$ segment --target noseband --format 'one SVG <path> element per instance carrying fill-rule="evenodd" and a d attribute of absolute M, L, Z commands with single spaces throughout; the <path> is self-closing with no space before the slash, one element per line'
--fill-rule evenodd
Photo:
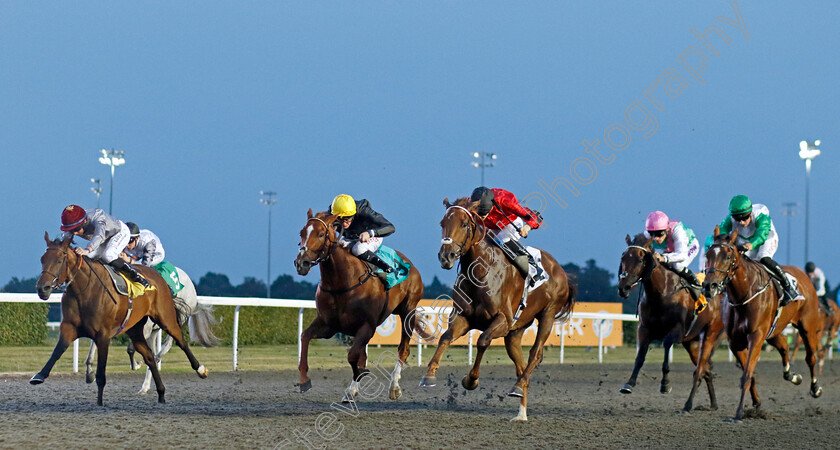
<path fill-rule="evenodd" d="M 473 212 L 461 206 L 453 205 L 447 209 L 447 213 L 453 208 L 462 210 L 466 212 L 470 219 L 471 226 L 469 226 L 467 235 L 462 243 L 457 243 L 450 237 L 446 237 L 441 240 L 442 245 L 450 245 L 454 244 L 458 246 L 457 258 L 460 258 L 463 254 L 468 244 L 470 245 L 474 244 L 473 237 L 477 235 L 478 223 Z M 482 241 L 486 235 L 487 230 L 485 226 L 484 233 L 481 239 Z"/>
<path fill-rule="evenodd" d="M 316 217 L 313 217 L 307 220 L 307 224 L 311 221 L 317 221 L 324 225 L 325 229 L 325 239 L 321 247 L 316 252 L 317 258 L 311 262 L 314 266 L 328 259 L 333 249 L 337 242 L 330 239 L 330 227 L 326 222 L 321 219 Z M 311 250 L 305 245 L 301 245 L 299 250 Z"/>
<path fill-rule="evenodd" d="M 41 274 L 45 274 L 49 275 L 53 277 L 52 284 L 48 287 L 53 291 L 62 287 L 63 286 L 69 286 L 72 282 L 78 272 L 78 270 L 81 266 L 82 259 L 83 258 L 79 257 L 79 263 L 76 268 L 77 270 L 70 276 L 66 282 L 60 282 L 60 276 L 52 273 L 52 272 L 42 269 Z M 63 265 L 64 266 L 68 265 L 67 264 L 68 255 L 66 250 L 61 250 L 57 249 L 57 251 L 63 254 L 65 261 Z"/>
<path fill-rule="evenodd" d="M 727 253 L 727 256 L 730 260 L 729 267 L 724 271 L 713 266 L 705 268 L 704 271 L 707 276 L 716 272 L 724 273 L 723 285 L 727 285 L 731 281 L 734 276 L 734 272 L 740 267 L 740 260 Z M 709 247 L 709 250 L 715 247 L 728 248 L 735 254 L 738 250 L 730 244 L 724 244 L 718 243 Z M 736 258 L 738 260 L 736 266 Z"/>

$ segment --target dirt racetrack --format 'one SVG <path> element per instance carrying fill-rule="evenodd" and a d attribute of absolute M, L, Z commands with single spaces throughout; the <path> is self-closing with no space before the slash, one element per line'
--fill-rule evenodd
<path fill-rule="evenodd" d="M 167 404 L 158 406 L 154 392 L 142 397 L 135 394 L 143 375 L 138 373 L 110 374 L 105 391 L 105 407 L 95 406 L 96 385 L 85 385 L 81 375 L 54 374 L 41 386 L 29 386 L 27 375 L 0 375 L 0 447 L 178 447 L 211 448 L 242 447 L 274 448 L 288 438 L 287 448 L 306 448 L 295 440 L 304 434 L 313 447 L 346 448 L 555 448 L 559 447 L 610 448 L 652 447 L 657 448 L 836 448 L 840 442 L 840 364 L 828 362 L 820 380 L 825 392 L 819 400 L 809 397 L 807 380 L 797 387 L 783 380 L 778 361 L 762 361 L 758 368 L 758 388 L 763 402 L 762 411 L 738 424 L 724 423 L 737 406 L 739 370 L 724 360 L 716 364 L 716 386 L 721 409 L 711 412 L 705 387 L 694 404 L 702 409 L 687 415 L 677 415 L 687 396 L 692 368 L 684 362 L 672 365 L 672 394 L 658 394 L 659 364 L 649 360 L 633 395 L 621 395 L 618 391 L 632 368 L 627 364 L 544 364 L 536 370 L 530 391 L 528 423 L 509 423 L 517 410 L 517 400 L 502 396 L 512 385 L 512 366 L 488 366 L 483 369 L 478 390 L 467 392 L 460 385 L 466 366 L 443 366 L 438 374 L 438 386 L 427 391 L 416 387 L 423 370 L 412 366 L 403 371 L 403 397 L 397 401 L 387 400 L 387 394 L 371 400 L 359 399 L 357 418 L 331 407 L 331 402 L 339 401 L 349 378 L 349 369 L 311 369 L 313 389 L 302 396 L 293 385 L 297 371 L 265 372 L 214 372 L 204 381 L 191 374 L 162 372 L 167 391 Z M 793 369 L 805 375 L 805 364 L 797 360 Z M 316 426 L 332 440 L 326 441 L 317 434 Z"/>

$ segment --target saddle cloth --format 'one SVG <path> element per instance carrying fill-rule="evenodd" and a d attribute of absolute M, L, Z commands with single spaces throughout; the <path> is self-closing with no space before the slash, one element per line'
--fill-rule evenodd
<path fill-rule="evenodd" d="M 534 280 L 534 284 L 529 284 L 528 292 L 531 292 L 539 287 L 546 282 L 549 278 L 547 271 L 543 268 L 541 251 L 536 248 L 528 246 L 526 249 L 532 256 L 537 265 L 542 271 L 542 276 L 538 279 Z M 529 276 L 532 280 L 536 276 L 537 270 L 535 266 L 529 264 Z"/>
<path fill-rule="evenodd" d="M 115 288 L 119 294 L 127 296 L 132 299 L 143 295 L 146 289 L 142 284 L 130 281 L 125 275 L 116 272 L 116 270 L 108 264 L 103 264 L 111 278 Z M 150 287 L 149 289 L 154 289 L 154 287 Z"/>
<path fill-rule="evenodd" d="M 397 285 L 408 278 L 411 264 L 402 260 L 395 250 L 382 244 L 375 254 L 378 256 L 389 265 L 395 269 L 394 272 L 387 274 L 386 279 L 386 288 L 389 289 Z M 372 266 L 374 273 L 381 272 L 381 269 Z"/>

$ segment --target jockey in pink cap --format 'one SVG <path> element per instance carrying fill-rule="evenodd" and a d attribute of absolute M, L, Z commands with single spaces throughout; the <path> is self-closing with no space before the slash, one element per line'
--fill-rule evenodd
<path fill-rule="evenodd" d="M 663 211 L 654 211 L 648 215 L 645 226 L 645 236 L 652 239 L 651 247 L 655 250 L 654 258 L 665 266 L 672 270 L 686 281 L 690 292 L 695 301 L 695 311 L 698 313 L 705 309 L 707 303 L 701 294 L 701 286 L 695 275 L 688 267 L 693 260 L 699 253 L 700 245 L 692 229 L 687 227 L 680 221 L 671 220 Z"/>

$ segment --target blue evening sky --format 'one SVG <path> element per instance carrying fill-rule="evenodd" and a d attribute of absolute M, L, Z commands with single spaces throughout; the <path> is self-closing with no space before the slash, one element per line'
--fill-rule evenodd
<path fill-rule="evenodd" d="M 591 259 L 614 272 L 627 234 L 642 231 L 646 213 L 659 208 L 693 228 L 701 239 L 725 216 L 729 197 L 742 192 L 768 206 L 782 240 L 776 259 L 785 264 L 789 230 L 792 265 L 804 265 L 805 164 L 797 156 L 799 140 L 821 139 L 823 152 L 814 162 L 811 183 L 811 256 L 834 284 L 840 280 L 836 204 L 840 145 L 837 83 L 840 11 L 835 2 L 738 1 L 745 32 L 736 28 L 739 17 L 729 1 L 685 2 L 474 2 L 312 2 L 308 1 L 56 2 L 7 1 L 0 4 L 0 137 L 3 224 L 0 245 L 0 282 L 39 274 L 44 231 L 57 234 L 61 209 L 69 203 L 96 206 L 89 178 L 103 178 L 102 206 L 107 210 L 109 170 L 97 161 L 100 148 L 125 149 L 126 164 L 115 171 L 114 216 L 152 230 L 162 238 L 169 260 L 197 278 L 210 271 L 228 274 L 235 285 L 248 276 L 266 279 L 267 207 L 259 203 L 259 190 L 278 191 L 272 230 L 272 277 L 291 272 L 307 209 L 323 210 L 338 192 L 367 199 L 397 227 L 385 243 L 407 253 L 428 283 L 435 274 L 449 284 L 456 278 L 437 264 L 443 199 L 468 195 L 480 181 L 479 170 L 470 166 L 472 152 L 497 152 L 496 166 L 486 170 L 486 185 L 508 189 L 543 211 L 546 224 L 526 241 L 547 250 L 563 263 Z M 729 45 L 709 28 L 717 57 L 691 33 L 714 25 L 728 36 Z M 788 229 L 782 202 L 801 203 Z M 599 141 L 600 158 L 584 152 L 583 141 Z M 617 152 L 605 143 L 606 130 L 616 149 L 629 133 L 625 149 Z M 561 176 L 575 184 L 577 198 L 558 181 Z M 702 85 L 680 62 L 701 71 Z M 661 78 L 650 94 L 661 110 L 643 93 Z"/>

